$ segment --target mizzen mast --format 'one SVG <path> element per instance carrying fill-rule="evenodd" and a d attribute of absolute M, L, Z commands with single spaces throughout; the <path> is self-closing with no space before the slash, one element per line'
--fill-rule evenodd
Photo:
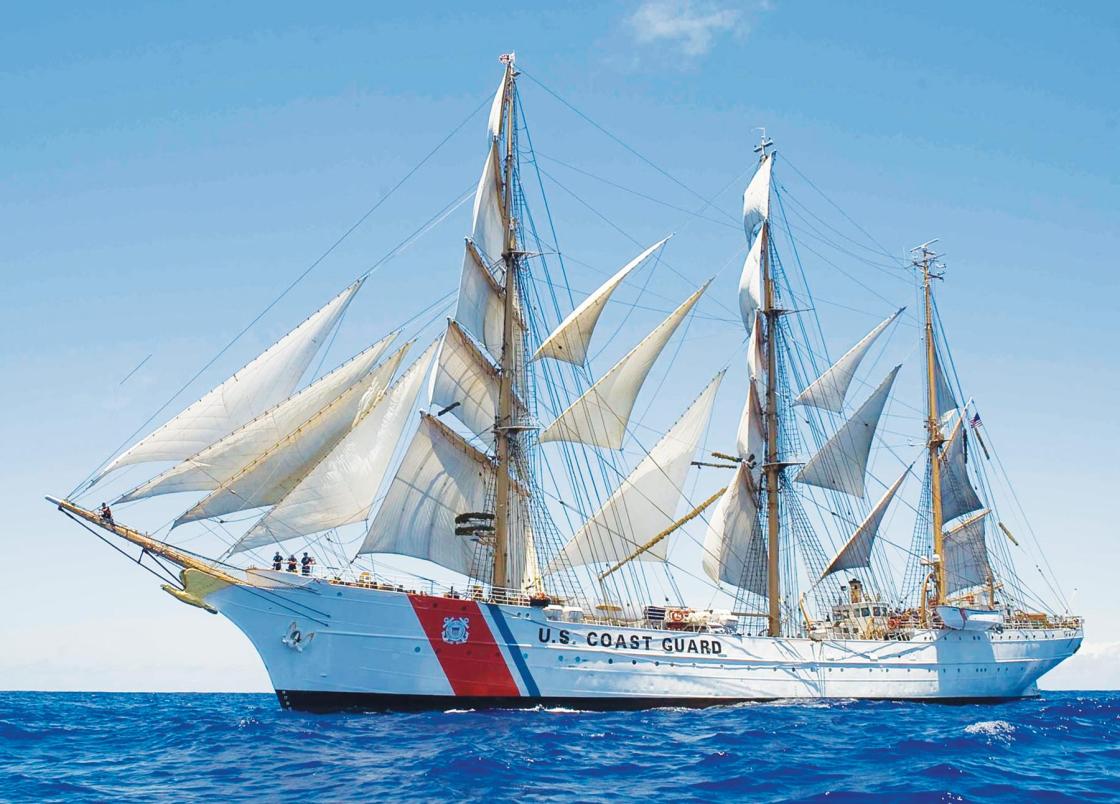
<path fill-rule="evenodd" d="M 937 396 L 937 362 L 933 322 L 932 281 L 941 278 L 941 274 L 934 271 L 936 255 L 929 247 L 936 241 L 930 241 L 914 249 L 913 265 L 922 272 L 925 320 L 924 324 L 925 354 L 927 377 L 927 446 L 930 464 L 931 519 L 934 566 L 938 605 L 944 602 L 947 588 L 943 536 L 943 514 L 941 492 L 940 449 L 945 440 L 941 432 L 939 407 Z"/>
<path fill-rule="evenodd" d="M 494 588 L 504 588 L 508 585 L 511 475 L 511 440 L 514 434 L 513 405 L 515 374 L 517 367 L 517 348 L 514 329 L 519 261 L 516 227 L 513 217 L 513 174 L 515 161 L 514 144 L 514 105 L 516 72 L 513 53 L 500 57 L 506 68 L 502 114 L 504 121 L 504 145 L 502 211 L 505 239 L 502 257 L 505 268 L 503 286 L 503 321 L 499 384 L 498 417 L 495 428 L 496 476 L 493 563 L 491 583 Z"/>
<path fill-rule="evenodd" d="M 779 487 L 782 469 L 779 459 L 777 400 L 777 328 L 782 311 L 776 307 L 775 285 L 770 263 L 769 248 L 769 216 L 763 219 L 759 235 L 761 242 L 761 270 L 763 290 L 763 314 L 766 320 L 765 360 L 767 365 L 765 395 L 766 448 L 763 470 L 766 479 L 767 501 L 767 553 L 768 635 L 781 636 L 780 531 Z M 774 156 L 768 152 L 774 142 L 762 133 L 761 142 L 753 149 L 759 155 L 760 163 Z"/>

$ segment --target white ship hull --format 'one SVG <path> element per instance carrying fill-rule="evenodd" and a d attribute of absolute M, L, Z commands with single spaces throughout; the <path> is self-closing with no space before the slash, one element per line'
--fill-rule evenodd
<path fill-rule="evenodd" d="M 235 623 L 250 639 L 263 660 L 282 706 L 310 710 L 363 709 L 440 709 L 483 706 L 528 707 L 541 704 L 606 709 L 709 705 L 750 700 L 837 698 L 909 699 L 951 701 L 1017 698 L 1037 694 L 1036 679 L 1080 648 L 1081 627 L 968 632 L 945 630 L 917 630 L 909 640 L 816 640 L 690 632 L 550 620 L 541 609 L 340 585 L 278 573 L 253 572 L 254 585 L 229 585 L 206 596 L 206 602 Z"/>

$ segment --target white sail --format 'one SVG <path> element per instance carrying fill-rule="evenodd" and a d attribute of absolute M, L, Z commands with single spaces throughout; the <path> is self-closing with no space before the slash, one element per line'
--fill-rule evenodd
<path fill-rule="evenodd" d="M 502 113 L 504 108 L 503 101 L 506 93 L 507 87 L 508 72 L 503 72 L 503 75 L 493 100 L 491 106 L 488 118 L 488 134 L 491 142 L 499 137 L 502 125 Z"/>
<path fill-rule="evenodd" d="M 751 328 L 747 346 L 747 356 L 748 376 L 753 380 L 761 382 L 765 376 L 766 368 L 766 362 L 763 347 L 764 338 L 762 330 L 762 316 L 761 312 L 756 312 L 753 325 Z"/>
<path fill-rule="evenodd" d="M 858 567 L 870 567 L 872 550 L 879 528 L 892 500 L 910 472 L 908 466 L 895 483 L 889 488 L 822 573 L 821 579 L 833 573 Z"/>
<path fill-rule="evenodd" d="M 566 567 L 602 563 L 613 565 L 626 560 L 640 547 L 674 522 L 687 474 L 709 424 L 715 397 L 724 375 L 722 371 L 708 385 L 661 440 L 656 444 L 614 491 L 599 510 L 587 520 L 546 568 L 546 574 Z M 636 556 L 636 560 L 665 561 L 668 540 L 662 541 Z"/>
<path fill-rule="evenodd" d="M 798 482 L 842 492 L 857 497 L 863 497 L 865 488 L 865 475 L 873 437 L 893 383 L 901 366 L 896 366 L 863 404 L 829 441 L 808 461 L 795 478 Z"/>
<path fill-rule="evenodd" d="M 739 305 L 744 326 L 748 332 L 753 332 L 753 327 L 755 320 L 755 313 L 763 307 L 762 288 L 761 263 L 762 238 L 756 238 L 752 244 L 745 259 L 739 285 Z"/>
<path fill-rule="evenodd" d="M 194 506 L 175 520 L 173 528 L 192 521 L 220 516 L 276 503 L 296 485 L 306 472 L 336 445 L 352 426 L 355 419 L 366 405 L 369 395 L 378 393 L 386 387 L 409 349 L 411 342 L 404 345 L 373 371 L 363 385 L 353 387 L 236 473 Z"/>
<path fill-rule="evenodd" d="M 800 405 L 804 405 L 839 413 L 843 410 L 843 404 L 847 392 L 860 364 L 875 341 L 890 324 L 902 313 L 905 308 L 901 308 L 878 325 L 841 357 L 816 380 L 797 396 L 793 403 Z"/>
<path fill-rule="evenodd" d="M 473 432 L 491 444 L 499 407 L 499 371 L 474 345 L 454 321 L 450 321 L 436 364 L 431 386 L 431 403 L 440 408 L 446 408 Z"/>
<path fill-rule="evenodd" d="M 286 495 L 245 534 L 231 552 L 236 552 L 357 522 L 366 517 L 385 478 L 404 431 L 408 426 L 438 345 L 434 342 L 390 388 L 382 391 L 341 441 L 306 473 Z"/>
<path fill-rule="evenodd" d="M 362 280 L 358 280 L 248 364 L 180 413 L 114 459 L 98 474 L 97 479 L 122 466 L 151 461 L 182 460 L 209 446 L 291 395 L 312 360 L 362 284 Z"/>
<path fill-rule="evenodd" d="M 482 264 L 481 258 L 469 241 L 466 246 L 458 298 L 454 318 L 469 333 L 486 348 L 495 359 L 501 358 L 504 314 L 504 291 L 487 268 Z M 523 329 L 524 325 L 519 309 L 514 323 Z"/>
<path fill-rule="evenodd" d="M 399 333 L 393 332 L 347 362 L 227 436 L 166 471 L 121 496 L 116 502 L 127 502 L 157 495 L 178 492 L 212 490 L 220 486 L 295 431 L 353 387 L 359 385 L 364 389 L 368 384 L 365 380 L 382 354 Z"/>
<path fill-rule="evenodd" d="M 755 380 L 752 378 L 748 383 L 748 395 L 741 417 L 737 435 L 737 449 L 740 460 L 749 468 L 754 487 L 759 489 L 759 483 L 765 460 L 766 439 L 764 421 L 764 413 Z"/>
<path fill-rule="evenodd" d="M 764 535 L 759 524 L 758 509 L 750 475 L 746 466 L 740 464 L 734 477 L 708 517 L 703 547 L 702 568 L 712 580 L 732 584 L 763 596 L 767 595 L 767 551 Z"/>
<path fill-rule="evenodd" d="M 961 590 L 987 584 L 992 573 L 988 558 L 985 536 L 985 523 L 990 510 L 984 509 L 944 533 L 943 544 L 946 584 L 945 594 L 950 595 Z"/>
<path fill-rule="evenodd" d="M 391 553 L 429 560 L 462 574 L 470 574 L 474 555 L 478 545 L 472 536 L 456 534 L 456 517 L 461 514 L 486 512 L 487 489 L 493 487 L 496 469 L 490 459 L 432 416 L 421 414 L 420 426 L 412 440 L 367 533 L 358 554 Z"/>
<path fill-rule="evenodd" d="M 983 505 L 969 479 L 967 468 L 967 436 L 965 432 L 963 416 L 957 422 L 939 458 L 941 473 L 941 501 L 943 518 L 946 522 L 960 516 L 981 509 Z"/>
<path fill-rule="evenodd" d="M 638 394 L 653 364 L 677 328 L 709 285 L 710 281 L 691 295 L 645 338 L 628 353 L 541 433 L 540 442 L 569 441 L 616 449 L 621 448 L 627 425 Z"/>
<path fill-rule="evenodd" d="M 496 142 L 489 151 L 477 188 L 474 202 L 471 240 L 481 253 L 486 261 L 487 266 L 491 266 L 501 260 L 505 249 L 506 229 L 501 195 L 500 160 Z"/>
<path fill-rule="evenodd" d="M 747 187 L 743 197 L 743 221 L 748 242 L 752 244 L 763 223 L 769 219 L 770 190 L 773 156 L 767 155 L 762 161 Z"/>
<path fill-rule="evenodd" d="M 598 320 L 611 295 L 628 274 L 641 264 L 667 241 L 667 237 L 650 246 L 629 262 L 572 311 L 544 341 L 533 356 L 533 360 L 548 357 L 578 365 L 585 363 L 589 343 Z"/>

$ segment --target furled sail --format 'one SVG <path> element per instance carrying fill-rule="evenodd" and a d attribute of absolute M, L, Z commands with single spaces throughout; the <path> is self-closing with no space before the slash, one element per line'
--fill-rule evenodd
<path fill-rule="evenodd" d="M 436 369 L 432 377 L 431 398 L 432 405 L 447 409 L 477 435 L 492 443 L 499 402 L 499 371 L 467 337 L 456 322 L 450 320 L 436 364 Z"/>
<path fill-rule="evenodd" d="M 710 281 L 691 295 L 645 338 L 628 353 L 541 433 L 540 442 L 569 441 L 616 449 L 621 448 L 627 425 L 638 394 L 653 364 L 677 328 L 709 285 Z"/>
<path fill-rule="evenodd" d="M 744 326 L 749 332 L 753 332 L 753 327 L 755 320 L 755 313 L 763 307 L 761 265 L 762 238 L 757 238 L 752 244 L 745 259 L 739 285 L 739 304 Z"/>
<path fill-rule="evenodd" d="M 749 469 L 754 488 L 759 488 L 759 482 L 764 465 L 766 440 L 764 425 L 764 415 L 756 383 L 752 377 L 748 384 L 747 400 L 742 413 L 737 435 L 738 456 Z"/>
<path fill-rule="evenodd" d="M 752 244 L 761 226 L 769 217 L 770 192 L 773 157 L 767 154 L 762 161 L 747 187 L 743 197 L 743 219 L 748 243 Z"/>
<path fill-rule="evenodd" d="M 988 583 L 992 573 L 988 558 L 985 536 L 985 524 L 989 510 L 985 509 L 962 521 L 953 528 L 945 532 L 943 538 L 943 547 L 947 589 L 944 594 L 949 595 L 962 590 Z"/>
<path fill-rule="evenodd" d="M 298 429 L 345 394 L 353 395 L 368 385 L 366 379 L 375 366 L 377 361 L 398 334 L 393 332 L 347 362 L 222 439 L 120 497 L 116 502 L 127 502 L 157 495 L 178 492 L 212 490 L 220 486 Z"/>
<path fill-rule="evenodd" d="M 879 528 L 892 500 L 910 472 L 910 466 L 903 473 L 885 493 L 826 568 L 820 577 L 823 578 L 835 572 L 861 567 L 870 567 L 872 550 Z"/>
<path fill-rule="evenodd" d="M 842 492 L 857 497 L 863 497 L 865 489 L 865 475 L 873 437 L 893 383 L 901 366 L 896 366 L 863 404 L 829 441 L 805 464 L 795 478 L 798 482 Z"/>
<path fill-rule="evenodd" d="M 422 413 L 420 426 L 412 440 L 358 553 L 391 553 L 429 560 L 459 573 L 470 575 L 478 537 L 456 534 L 456 516 L 486 511 L 488 487 L 494 487 L 495 467 L 490 459 L 432 416 Z"/>
<path fill-rule="evenodd" d="M 967 436 L 965 431 L 963 418 L 959 418 L 939 458 L 941 471 L 941 495 L 942 515 L 945 522 L 960 516 L 981 509 L 983 505 L 969 479 L 967 468 Z"/>
<path fill-rule="evenodd" d="M 505 248 L 506 230 L 501 193 L 500 160 L 496 143 L 493 143 L 487 157 L 476 191 L 473 210 L 473 218 L 471 239 L 486 261 L 487 266 L 493 265 L 502 259 Z"/>
<path fill-rule="evenodd" d="M 546 569 L 549 574 L 565 567 L 601 563 L 615 564 L 624 561 L 655 535 L 673 523 L 681 499 L 687 474 L 709 423 L 716 394 L 724 375 L 722 371 L 708 385 L 667 433 L 657 443 L 613 492 L 600 509 L 585 522 Z M 667 543 L 663 540 L 637 556 L 637 560 L 665 560 Z"/>
<path fill-rule="evenodd" d="M 767 595 L 767 552 L 765 537 L 759 524 L 758 509 L 748 467 L 741 464 L 736 471 L 735 476 L 709 516 L 703 546 L 702 566 L 704 571 L 711 579 L 735 585 L 763 596 Z"/>
<path fill-rule="evenodd" d="M 410 343 L 398 350 L 372 372 L 364 386 L 355 386 L 335 400 L 236 473 L 175 521 L 173 528 L 189 522 L 255 508 L 276 503 L 295 486 L 307 471 L 336 445 L 350 429 L 370 398 L 384 389 L 403 360 Z"/>
<path fill-rule="evenodd" d="M 307 471 L 295 486 L 245 534 L 231 552 L 236 552 L 357 522 L 366 517 L 385 478 L 403 432 L 407 428 L 439 342 L 431 345 L 389 388 L 379 392 L 376 400 L 371 400 L 355 424 L 328 454 Z"/>
<path fill-rule="evenodd" d="M 841 413 L 846 394 L 861 362 L 878 337 L 906 308 L 901 308 L 878 325 L 841 357 L 816 380 L 797 396 L 793 403 L 831 411 L 837 413 Z"/>
<path fill-rule="evenodd" d="M 611 295 L 627 275 L 667 242 L 667 237 L 650 246 L 629 262 L 572 311 L 543 342 L 532 359 L 548 357 L 578 365 L 585 363 L 589 343 L 598 320 Z"/>
<path fill-rule="evenodd" d="M 362 284 L 359 279 L 298 326 L 221 384 L 110 462 L 98 475 L 98 479 L 121 466 L 152 461 L 183 460 L 216 442 L 291 395 L 306 370 Z"/>

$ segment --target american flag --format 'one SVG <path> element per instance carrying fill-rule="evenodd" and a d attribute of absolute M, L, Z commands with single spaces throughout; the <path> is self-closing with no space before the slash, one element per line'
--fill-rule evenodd
<path fill-rule="evenodd" d="M 977 412 L 970 420 L 969 425 L 974 429 L 976 429 L 983 425 L 980 416 Z"/>

